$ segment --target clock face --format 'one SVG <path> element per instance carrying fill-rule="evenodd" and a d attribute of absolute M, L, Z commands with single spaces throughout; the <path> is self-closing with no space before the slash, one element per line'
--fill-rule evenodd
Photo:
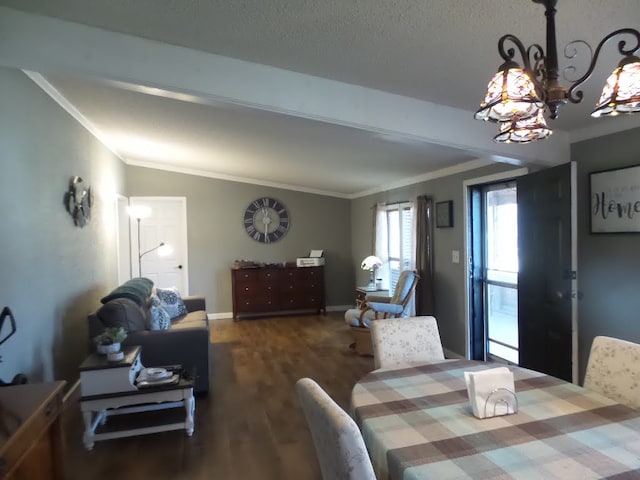
<path fill-rule="evenodd" d="M 244 226 L 247 234 L 257 241 L 263 243 L 271 243 L 280 239 L 287 233 L 290 223 L 289 215 L 285 206 L 279 201 L 269 197 L 264 197 L 255 200 L 247 207 L 244 213 Z"/>

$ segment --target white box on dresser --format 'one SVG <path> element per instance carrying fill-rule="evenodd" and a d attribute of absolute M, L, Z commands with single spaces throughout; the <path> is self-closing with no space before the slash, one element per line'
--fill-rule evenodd
<path fill-rule="evenodd" d="M 124 359 L 116 362 L 109 362 L 106 355 L 102 355 L 95 353 L 86 358 L 79 368 L 80 372 L 81 392 L 82 397 L 138 390 L 135 384 L 136 375 L 143 367 L 141 360 L 141 346 L 130 346 L 121 348 L 124 354 Z"/>

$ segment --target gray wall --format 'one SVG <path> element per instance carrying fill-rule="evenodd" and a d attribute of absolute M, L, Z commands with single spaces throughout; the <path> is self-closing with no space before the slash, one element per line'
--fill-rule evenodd
<path fill-rule="evenodd" d="M 589 234 L 589 172 L 604 170 L 640 164 L 640 128 L 573 144 L 570 157 L 578 163 L 578 254 L 579 258 L 578 287 L 582 295 L 579 305 L 579 351 L 581 379 L 584 372 L 592 340 L 595 335 L 607 335 L 640 343 L 640 324 L 638 319 L 640 308 L 640 236 L 636 234 Z"/>
<path fill-rule="evenodd" d="M 352 227 L 352 247 L 353 267 L 359 286 L 368 283 L 368 274 L 359 269 L 361 260 L 366 256 L 372 254 L 373 205 L 380 201 L 390 203 L 415 199 L 419 194 L 432 196 L 434 204 L 441 201 L 454 200 L 454 226 L 450 228 L 434 228 L 434 272 L 435 294 L 435 315 L 437 319 L 443 345 L 448 351 L 465 356 L 465 272 L 463 260 L 464 253 L 463 206 L 463 181 L 513 169 L 512 165 L 496 164 L 462 173 L 384 192 L 354 200 L 351 205 Z M 457 264 L 452 263 L 451 256 L 452 250 L 459 250 L 461 262 Z"/>
<path fill-rule="evenodd" d="M 323 249 L 326 258 L 325 281 L 327 292 L 327 306 L 342 306 L 354 303 L 351 261 L 350 215 L 349 200 L 260 186 L 145 168 L 128 166 L 126 170 L 127 188 L 130 196 L 187 196 L 189 274 L 189 293 L 206 295 L 208 313 L 227 313 L 232 311 L 231 281 L 230 270 L 236 258 L 268 263 L 295 261 L 297 257 L 306 256 L 311 249 Z M 279 200 L 288 208 L 291 220 L 289 232 L 284 238 L 272 244 L 261 244 L 250 238 L 244 230 L 243 213 L 252 201 L 263 196 L 270 196 Z"/>
<path fill-rule="evenodd" d="M 78 366 L 88 351 L 86 316 L 99 305 L 99 300 L 117 281 L 114 229 L 114 194 L 123 191 L 124 166 L 90 134 L 27 77 L 20 71 L 0 67 L 0 181 L 0 201 L 2 205 L 0 236 L 0 307 L 10 306 L 17 320 L 17 333 L 1 346 L 0 378 L 7 382 L 17 373 L 25 373 L 32 381 L 76 378 Z M 75 227 L 62 202 L 71 175 L 79 175 L 94 191 L 94 207 L 90 223 L 83 228 Z"/>

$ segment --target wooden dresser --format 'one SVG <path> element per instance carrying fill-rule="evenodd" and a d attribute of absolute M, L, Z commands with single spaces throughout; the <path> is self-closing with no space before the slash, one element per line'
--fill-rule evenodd
<path fill-rule="evenodd" d="M 42 480 L 46 479 L 61 480 L 65 479 L 64 460 L 64 438 L 60 418 L 63 406 L 63 388 L 66 382 L 56 382 L 6 386 L 0 388 L 0 480 Z"/>
<path fill-rule="evenodd" d="M 270 267 L 231 269 L 234 320 L 243 315 L 259 315 L 305 311 L 310 311 L 326 313 L 324 278 L 324 267 L 305 267 L 288 266 L 284 267 Z"/>

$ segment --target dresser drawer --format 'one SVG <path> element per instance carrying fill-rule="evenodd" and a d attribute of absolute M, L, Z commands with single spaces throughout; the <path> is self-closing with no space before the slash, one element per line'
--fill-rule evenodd
<path fill-rule="evenodd" d="M 236 311 L 241 313 L 264 312 L 271 312 L 279 309 L 279 301 L 277 295 L 271 296 L 261 296 L 245 297 L 239 298 L 236 304 Z"/>

